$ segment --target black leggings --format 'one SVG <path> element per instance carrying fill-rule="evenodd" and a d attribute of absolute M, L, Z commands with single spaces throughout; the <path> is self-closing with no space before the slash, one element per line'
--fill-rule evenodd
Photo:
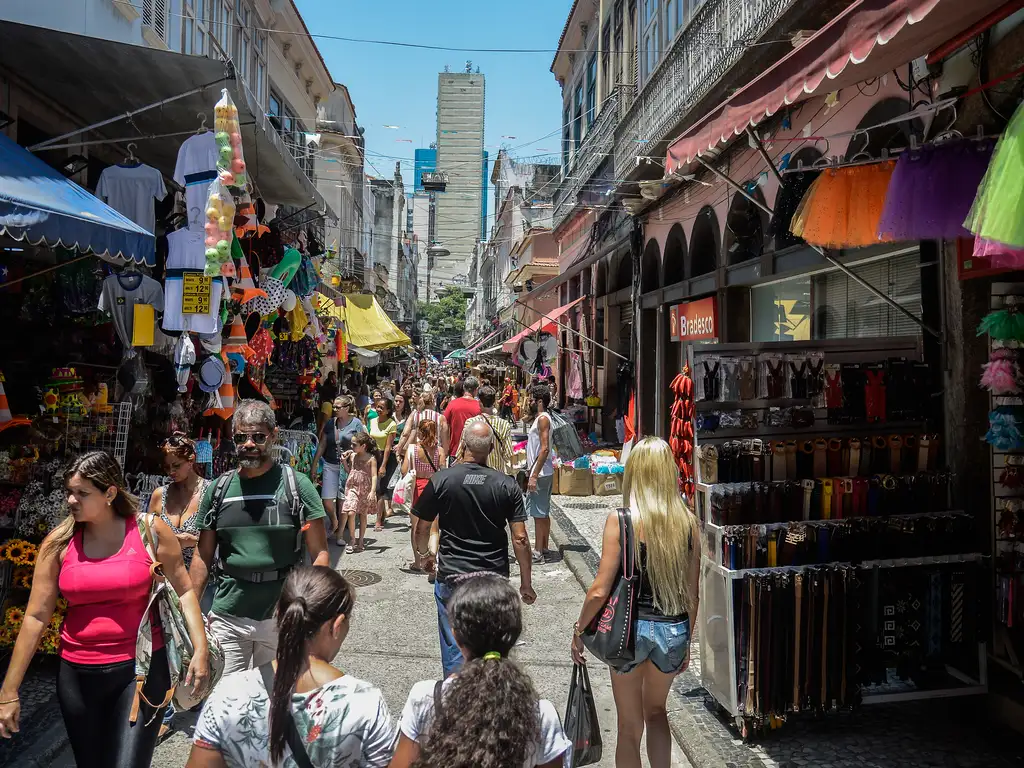
<path fill-rule="evenodd" d="M 141 701 L 137 721 L 130 724 L 129 718 L 135 692 L 135 661 L 102 665 L 83 665 L 61 660 L 57 680 L 57 691 L 60 708 L 78 768 L 146 768 L 150 766 L 160 730 L 162 710 L 157 714 L 154 708 Z M 165 649 L 153 652 L 150 673 L 143 689 L 146 699 L 157 704 L 162 701 L 170 684 L 170 678 Z"/>

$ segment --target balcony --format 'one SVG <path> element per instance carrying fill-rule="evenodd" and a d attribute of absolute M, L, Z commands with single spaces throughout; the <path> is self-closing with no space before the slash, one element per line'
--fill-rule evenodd
<path fill-rule="evenodd" d="M 566 219 L 576 206 L 578 193 L 590 179 L 604 157 L 613 150 L 615 128 L 619 115 L 620 88 L 616 88 L 603 103 L 595 121 L 590 126 L 579 147 L 573 155 L 566 171 L 566 175 L 556 191 L 554 198 L 554 208 L 552 216 L 552 228 L 557 229 Z"/>
<path fill-rule="evenodd" d="M 706 0 L 695 12 L 684 31 L 638 93 L 631 87 L 623 94 L 624 118 L 615 131 L 614 156 L 614 173 L 616 178 L 625 180 L 636 167 L 638 154 L 650 154 L 685 115 L 749 49 L 746 43 L 753 41 L 774 24 L 796 0 Z"/>

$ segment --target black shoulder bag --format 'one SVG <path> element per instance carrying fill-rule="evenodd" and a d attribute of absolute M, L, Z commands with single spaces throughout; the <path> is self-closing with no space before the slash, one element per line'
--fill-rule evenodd
<path fill-rule="evenodd" d="M 635 639 L 636 605 L 640 584 L 640 573 L 636 566 L 633 530 L 629 512 L 621 507 L 618 511 L 622 568 L 607 601 L 600 612 L 582 633 L 582 639 L 586 648 L 598 658 L 614 669 L 619 669 L 635 659 Z"/>
<path fill-rule="evenodd" d="M 287 713 L 286 736 L 286 742 L 292 754 L 293 759 L 299 768 L 315 768 L 307 752 L 289 707 Z M 269 662 L 259 667 L 268 697 L 268 701 L 272 696 L 274 680 L 273 664 Z"/>

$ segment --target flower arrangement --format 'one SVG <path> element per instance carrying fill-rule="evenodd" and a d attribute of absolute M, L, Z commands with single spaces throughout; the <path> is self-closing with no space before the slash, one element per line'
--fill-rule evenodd
<path fill-rule="evenodd" d="M 67 609 L 67 601 L 59 597 L 54 613 L 44 630 L 41 638 L 40 647 L 41 652 L 52 655 L 58 652 L 60 644 L 60 632 Z M 25 617 L 25 607 L 21 605 L 9 605 L 3 613 L 4 622 L 0 629 L 0 647 L 12 647 L 16 641 Z"/>
<path fill-rule="evenodd" d="M 12 586 L 17 589 L 30 590 L 31 588 L 33 573 L 33 569 L 26 567 L 18 567 L 14 569 L 12 580 Z"/>
<path fill-rule="evenodd" d="M 42 539 L 67 516 L 66 493 L 61 485 L 49 488 L 40 480 L 33 480 L 26 485 L 18 507 L 19 513 L 18 534 L 26 538 Z M 63 473 L 63 465 L 58 461 L 53 461 L 41 466 L 42 472 L 36 476 L 47 478 L 60 478 Z"/>
<path fill-rule="evenodd" d="M 5 627 L 11 628 L 15 636 L 20 629 L 25 617 L 25 612 L 23 608 L 18 606 L 11 606 L 6 609 L 4 616 L 5 620 Z"/>
<path fill-rule="evenodd" d="M 16 517 L 16 513 L 22 496 L 22 488 L 12 488 L 0 489 L 0 528 L 10 528 L 14 527 Z"/>
<path fill-rule="evenodd" d="M 38 549 L 36 545 L 22 539 L 11 539 L 0 545 L 0 560 L 7 560 L 17 566 L 34 566 Z"/>

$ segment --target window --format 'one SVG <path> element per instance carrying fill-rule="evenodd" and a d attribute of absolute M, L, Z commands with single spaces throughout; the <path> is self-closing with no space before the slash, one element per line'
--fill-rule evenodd
<path fill-rule="evenodd" d="M 610 19 L 608 19 L 603 30 L 602 41 L 602 50 L 601 73 L 604 86 L 604 93 L 606 98 L 610 94 L 614 85 L 614 79 L 612 71 L 612 65 L 611 36 L 612 29 Z"/>
<path fill-rule="evenodd" d="M 595 117 L 597 85 L 597 54 L 593 53 L 589 61 L 587 69 L 586 117 L 586 126 L 588 130 Z"/>
<path fill-rule="evenodd" d="M 646 26 L 650 24 L 656 17 L 657 13 L 658 0 L 644 0 L 643 9 L 644 7 L 643 25 Z"/>
<path fill-rule="evenodd" d="M 282 102 L 279 96 L 271 90 L 269 98 L 267 111 L 268 117 L 271 123 L 280 134 L 283 130 L 282 117 Z"/>
<path fill-rule="evenodd" d="M 562 120 L 562 156 L 563 178 L 567 177 L 571 152 L 571 109 L 568 105 L 564 108 Z"/>
<path fill-rule="evenodd" d="M 583 85 L 581 82 L 575 89 L 573 101 L 573 137 L 574 152 L 579 150 L 582 138 L 583 102 Z"/>
<path fill-rule="evenodd" d="M 189 55 L 193 53 L 193 47 L 195 35 L 195 21 L 190 15 L 186 14 L 183 17 L 183 22 L 182 26 L 183 32 L 182 48 L 181 49 L 183 54 Z"/>
<path fill-rule="evenodd" d="M 685 0 L 665 0 L 665 7 L 666 41 L 671 42 L 682 25 L 682 19 Z"/>
<path fill-rule="evenodd" d="M 659 54 L 658 25 L 656 20 L 651 26 L 644 39 L 644 48 L 641 54 L 641 60 L 643 64 L 643 78 L 648 78 L 654 70 L 658 62 Z"/>
<path fill-rule="evenodd" d="M 257 30 L 254 35 L 252 77 L 253 81 L 253 89 L 258 103 L 261 107 L 265 104 L 266 92 L 267 65 L 266 60 L 267 32 Z"/>

